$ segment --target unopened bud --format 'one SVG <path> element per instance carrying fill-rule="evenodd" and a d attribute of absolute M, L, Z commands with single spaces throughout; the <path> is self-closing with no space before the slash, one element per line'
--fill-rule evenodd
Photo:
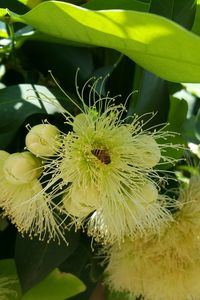
<path fill-rule="evenodd" d="M 157 143 L 153 137 L 149 135 L 139 135 L 135 140 L 138 153 L 139 158 L 140 156 L 139 163 L 140 167 L 149 168 L 151 168 L 158 164 L 159 160 L 160 162 L 161 155 L 159 147 Z"/>
<path fill-rule="evenodd" d="M 89 115 L 82 113 L 80 114 L 78 114 L 74 119 L 73 124 L 73 128 L 74 132 L 78 133 L 79 132 L 85 131 L 85 127 L 87 129 L 92 126 L 93 126 L 94 123 L 93 122 Z"/>
<path fill-rule="evenodd" d="M 3 168 L 4 174 L 6 179 L 10 182 L 14 184 L 21 184 L 28 183 L 39 177 L 41 174 L 41 163 L 39 159 L 35 157 L 29 152 L 27 151 L 28 152 L 16 153 L 10 154 L 6 160 L 5 161 Z"/>
<path fill-rule="evenodd" d="M 60 146 L 59 134 L 59 130 L 56 126 L 49 124 L 40 124 L 31 128 L 31 129 L 28 134 L 27 133 L 25 144 L 26 142 L 26 148 L 31 152 L 37 156 L 51 156 L 55 154 Z"/>
<path fill-rule="evenodd" d="M 98 207 L 98 193 L 95 189 L 90 187 L 86 190 L 77 187 L 73 187 L 72 190 L 71 195 L 70 193 L 71 198 L 67 195 L 63 198 L 63 202 L 66 210 L 70 214 L 77 217 L 83 217 L 83 218 L 87 216 Z"/>
<path fill-rule="evenodd" d="M 0 150 L 0 164 L 4 163 L 4 162 L 8 157 L 10 154 L 7 152 L 3 150 Z"/>

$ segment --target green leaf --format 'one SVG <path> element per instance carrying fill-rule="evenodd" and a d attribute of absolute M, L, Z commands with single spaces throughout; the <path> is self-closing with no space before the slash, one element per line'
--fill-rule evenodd
<path fill-rule="evenodd" d="M 182 129 L 181 126 L 185 120 L 187 115 L 188 107 L 187 103 L 185 100 L 181 100 L 174 97 L 170 97 L 170 109 L 168 117 L 168 121 L 170 124 L 170 129 L 175 132 L 180 133 L 182 133 Z"/>
<path fill-rule="evenodd" d="M 97 257 L 96 253 L 100 252 L 96 247 L 92 249 L 91 244 L 91 239 L 84 234 L 83 233 L 80 237 L 79 245 L 72 255 L 61 264 L 59 268 L 63 271 L 67 273 L 72 273 L 83 281 L 87 287 L 87 290 L 83 293 L 72 299 L 75 300 L 84 300 L 89 299 L 91 294 L 95 287 L 97 282 L 102 275 L 103 271 L 101 267 L 102 257 Z"/>
<path fill-rule="evenodd" d="M 198 144 L 200 143 L 200 139 L 199 141 L 196 134 L 196 118 L 194 116 L 189 119 L 185 120 L 185 121 L 182 126 L 182 131 L 183 131 L 182 135 L 187 141 L 191 143 Z"/>
<path fill-rule="evenodd" d="M 3 295 L 9 297 L 4 299 L 14 300 L 18 300 L 21 299 L 21 291 L 19 282 L 16 269 L 15 262 L 13 259 L 3 259 L 5 260 L 0 260 L 0 285 L 1 285 L 1 281 L 4 277 L 5 278 L 8 280 L 8 284 L 4 287 L 7 289 L 8 294 L 5 293 L 5 295 Z M 0 290 L 0 299 L 2 295 Z"/>
<path fill-rule="evenodd" d="M 58 38 L 79 42 L 90 45 L 102 46 L 116 49 L 129 57 L 144 68 L 169 81 L 182 82 L 200 82 L 200 38 L 173 22 L 162 17 L 153 14 L 122 10 L 114 10 L 92 11 L 67 3 L 52 1 L 47 1 L 37 6 L 24 15 L 11 15 L 11 20 L 26 23 L 43 32 Z M 1 12 L 1 19 L 4 20 L 5 12 Z M 63 30 L 64 28 L 70 30 Z"/>
<path fill-rule="evenodd" d="M 192 30 L 195 34 L 200 35 L 200 0 L 197 0 L 196 11 L 194 23 L 192 29 Z"/>
<path fill-rule="evenodd" d="M 55 242 L 38 241 L 37 239 L 30 240 L 29 238 L 22 238 L 19 234 L 16 242 L 15 256 L 16 264 L 22 288 L 24 292 L 31 288 L 41 280 L 51 271 L 56 267 L 57 267 L 72 254 L 75 250 L 77 246 L 79 238 L 79 234 L 72 231 L 66 233 L 66 239 L 69 245 L 61 241 L 59 245 Z"/>
<path fill-rule="evenodd" d="M 80 293 L 85 290 L 85 285 L 76 277 L 74 275 L 60 272 L 58 269 L 56 269 L 50 273 L 44 280 L 39 283 L 33 288 L 29 290 L 26 294 L 24 294 L 21 300 L 34 300 L 38 299 L 39 300 L 62 300 L 67 299 L 75 295 Z"/>
<path fill-rule="evenodd" d="M 82 6 L 88 9 L 94 10 L 109 9 L 123 9 L 139 11 L 148 12 L 149 8 L 149 3 L 145 3 L 141 1 L 133 0 L 117 0 L 113 1 L 101 0 L 91 0 Z"/>
<path fill-rule="evenodd" d="M 196 8 L 196 0 L 164 0 L 166 1 L 160 0 L 152 0 L 151 4 L 151 8 L 150 11 L 154 13 L 158 14 L 175 21 L 185 27 L 190 29 L 192 27 L 194 19 Z"/>
<path fill-rule="evenodd" d="M 200 109 L 199 109 L 196 116 L 195 121 L 195 135 L 200 142 Z"/>
<path fill-rule="evenodd" d="M 188 108 L 187 102 L 185 100 L 181 100 L 174 97 L 170 97 L 170 108 L 168 118 L 169 126 L 167 126 L 167 130 L 178 133 L 174 137 L 168 138 L 167 142 L 169 143 L 176 144 L 184 145 L 185 141 L 182 135 L 183 131 L 184 131 L 183 126 L 184 123 L 186 119 Z M 176 159 L 179 159 L 183 154 L 183 150 L 178 149 L 174 148 L 168 148 L 166 154 L 167 156 L 172 157 Z"/>
<path fill-rule="evenodd" d="M 60 106 L 57 100 L 53 94 L 46 87 L 37 85 L 25 84 L 20 85 L 12 86 L 6 88 L 0 89 L 0 118 L 1 122 L 0 127 L 0 148 L 5 149 L 11 141 L 19 128 L 24 122 L 28 117 L 34 114 L 40 114 L 45 113 L 52 114 L 56 112 Z"/>
<path fill-rule="evenodd" d="M 39 4 L 43 2 L 43 0 L 17 0 L 20 2 L 27 6 L 27 7 L 32 8 Z"/>
<path fill-rule="evenodd" d="M 129 115 L 133 115 L 135 112 L 140 115 L 150 112 L 155 112 L 156 114 L 154 118 L 152 119 L 151 123 L 148 123 L 148 126 L 166 122 L 169 108 L 169 98 L 167 86 L 167 82 L 151 73 L 144 70 L 137 98 L 137 102 L 131 101 L 128 112 Z M 162 106 L 160 101 L 162 98 Z M 133 94 L 133 101 L 135 97 Z"/>
<path fill-rule="evenodd" d="M 8 35 L 5 24 L 2 22 L 0 22 L 0 38 L 8 38 Z"/>

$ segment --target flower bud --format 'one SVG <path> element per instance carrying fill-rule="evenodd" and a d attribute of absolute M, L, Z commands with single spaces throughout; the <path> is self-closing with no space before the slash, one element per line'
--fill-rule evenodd
<path fill-rule="evenodd" d="M 127 199 L 127 203 L 130 209 L 135 211 L 137 210 L 137 206 L 136 203 L 138 203 L 138 209 L 143 209 L 149 205 L 155 203 L 158 199 L 158 191 L 155 184 L 150 181 L 147 181 L 144 185 L 140 187 L 140 190 L 136 193 L 132 193 L 130 198 Z"/>
<path fill-rule="evenodd" d="M 60 146 L 59 134 L 59 130 L 56 126 L 49 124 L 40 124 L 31 128 L 29 132 L 26 137 L 25 144 L 26 142 L 26 148 L 31 152 L 37 156 L 51 156 L 55 154 Z"/>
<path fill-rule="evenodd" d="M 63 202 L 66 210 L 70 214 L 77 217 L 83 217 L 83 218 L 87 216 L 93 211 L 97 208 L 98 193 L 95 189 L 90 187 L 86 191 L 81 188 L 77 187 L 73 187 L 72 190 L 71 194 L 71 198 L 67 195 L 63 198 Z"/>
<path fill-rule="evenodd" d="M 87 115 L 83 113 L 81 113 L 79 114 L 74 118 L 73 125 L 73 131 L 77 133 L 80 132 L 84 132 L 86 128 L 87 129 L 92 126 L 93 128 L 94 124 L 91 118 L 90 119 L 90 115 Z"/>
<path fill-rule="evenodd" d="M 10 154 L 7 152 L 3 150 L 0 150 L 0 165 L 4 164 L 4 162 L 8 157 Z"/>
<path fill-rule="evenodd" d="M 150 204 L 151 203 L 157 201 L 158 197 L 158 191 L 155 184 L 149 181 L 142 187 L 142 197 L 146 203 Z"/>
<path fill-rule="evenodd" d="M 6 179 L 10 182 L 14 184 L 21 184 L 28 183 L 40 176 L 41 172 L 41 164 L 39 159 L 35 157 L 29 152 L 24 152 L 20 153 L 14 153 L 9 155 L 7 159 L 6 159 L 3 167 L 3 171 Z"/>
<path fill-rule="evenodd" d="M 159 147 L 157 143 L 154 138 L 150 135 L 140 135 L 135 138 L 135 140 L 137 149 L 137 153 L 139 158 L 139 163 L 140 167 L 149 168 L 151 168 L 155 166 L 160 161 L 161 155 Z"/>

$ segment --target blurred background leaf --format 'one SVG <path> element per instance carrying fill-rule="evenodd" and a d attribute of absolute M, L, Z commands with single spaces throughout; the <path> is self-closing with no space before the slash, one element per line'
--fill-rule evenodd
<path fill-rule="evenodd" d="M 33 300 L 37 299 L 44 300 L 62 300 L 70 298 L 73 296 L 82 292 L 85 290 L 85 287 L 81 280 L 71 274 L 61 273 L 58 269 L 54 269 L 50 274 L 34 287 L 27 292 L 22 296 L 21 300 Z"/>
<path fill-rule="evenodd" d="M 16 265 L 19 276 L 20 281 L 22 288 L 23 293 L 28 290 L 34 286 L 44 278 L 50 272 L 56 267 L 57 267 L 64 261 L 74 252 L 77 247 L 79 238 L 79 233 L 75 234 L 73 230 L 66 233 L 66 239 L 69 244 L 67 246 L 65 242 L 61 241 L 59 245 L 57 241 L 46 242 L 48 241 L 39 241 L 36 238 L 31 241 L 28 237 L 24 238 L 18 234 L 16 242 L 15 253 L 15 257 Z"/>

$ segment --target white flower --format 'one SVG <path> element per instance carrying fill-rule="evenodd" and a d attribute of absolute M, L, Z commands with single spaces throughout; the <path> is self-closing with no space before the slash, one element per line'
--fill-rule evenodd
<path fill-rule="evenodd" d="M 125 291 L 133 294 L 136 296 L 143 295 L 145 299 L 154 300 L 187 300 L 200 298 L 200 241 L 199 237 L 200 227 L 200 191 L 199 193 L 200 179 L 199 175 L 191 178 L 188 188 L 181 189 L 177 204 L 177 210 L 174 215 L 174 221 L 167 224 L 161 231 L 159 236 L 150 236 L 148 240 L 138 239 L 134 241 L 126 240 L 120 247 L 116 242 L 108 251 L 109 262 L 107 267 L 105 280 L 111 289 Z"/>
<path fill-rule="evenodd" d="M 64 193 L 62 201 L 67 212 L 78 226 L 82 224 L 84 219 L 88 219 L 88 233 L 92 235 L 99 241 L 112 243 L 116 241 L 121 242 L 127 236 L 134 238 L 136 234 L 143 235 L 150 231 L 159 231 L 160 223 L 170 220 L 170 215 L 159 199 L 157 185 L 160 178 L 154 167 L 161 162 L 174 160 L 163 155 L 163 151 L 172 145 L 165 144 L 161 141 L 174 134 L 161 130 L 145 129 L 142 119 L 135 115 L 127 122 L 122 117 L 126 108 L 122 105 L 115 105 L 112 99 L 108 98 L 95 100 L 93 105 L 87 106 L 80 95 L 83 106 L 82 112 L 74 117 L 67 112 L 67 123 L 71 125 L 73 130 L 67 134 L 59 133 L 63 138 L 62 144 L 57 153 L 57 159 L 49 159 L 46 165 L 45 174 L 51 174 L 52 178 L 46 186 L 53 188 L 50 198 Z"/>

